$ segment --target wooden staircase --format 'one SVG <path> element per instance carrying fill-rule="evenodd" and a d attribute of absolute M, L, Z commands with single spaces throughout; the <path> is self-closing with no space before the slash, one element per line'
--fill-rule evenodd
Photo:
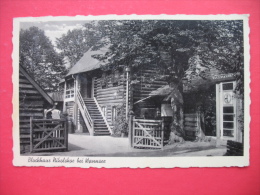
<path fill-rule="evenodd" d="M 90 116 L 94 122 L 94 136 L 106 136 L 111 135 L 111 134 L 108 128 L 106 123 L 105 122 L 101 113 L 94 99 L 92 98 L 86 98 L 88 99 L 84 99 L 85 104 L 90 115 Z"/>

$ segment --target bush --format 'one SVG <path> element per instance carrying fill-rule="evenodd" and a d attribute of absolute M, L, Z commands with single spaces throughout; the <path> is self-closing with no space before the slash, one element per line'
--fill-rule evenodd
<path fill-rule="evenodd" d="M 121 136 L 122 134 L 123 133 L 128 134 L 128 121 L 126 121 L 125 113 L 125 109 L 123 108 L 125 108 L 124 104 L 117 107 L 117 116 L 114 122 L 113 134 L 116 136 Z"/>

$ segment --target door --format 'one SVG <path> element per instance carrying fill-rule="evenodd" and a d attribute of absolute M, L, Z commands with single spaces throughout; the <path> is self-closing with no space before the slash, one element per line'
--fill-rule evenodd
<path fill-rule="evenodd" d="M 87 76 L 88 75 L 84 75 L 84 74 L 79 78 L 81 78 L 80 83 L 81 94 L 83 98 L 83 99 L 88 98 L 92 98 L 93 96 L 93 85 L 92 78 Z"/>
<path fill-rule="evenodd" d="M 93 96 L 93 87 L 92 78 L 88 77 L 87 80 L 87 98 L 92 98 Z"/>
<path fill-rule="evenodd" d="M 234 92 L 235 86 L 235 81 L 231 81 L 233 82 L 225 82 L 218 84 L 219 91 L 218 96 L 219 94 L 219 101 L 217 101 L 217 106 L 219 111 L 217 114 L 219 124 L 220 132 L 220 137 L 223 139 L 235 140 L 236 139 L 237 129 L 236 106 L 236 100 L 233 90 Z"/>

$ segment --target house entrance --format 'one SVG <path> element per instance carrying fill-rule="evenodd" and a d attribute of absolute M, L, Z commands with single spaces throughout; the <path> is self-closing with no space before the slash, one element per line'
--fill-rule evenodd
<path fill-rule="evenodd" d="M 220 130 L 220 136 L 222 139 L 226 139 L 235 140 L 236 138 L 237 130 L 236 109 L 236 99 L 233 92 L 235 88 L 235 81 L 231 81 L 233 82 L 223 82 L 216 85 L 217 106 L 217 129 Z"/>
<path fill-rule="evenodd" d="M 93 85 L 92 78 L 86 77 L 87 76 L 81 78 L 81 94 L 83 98 L 92 98 L 93 96 Z"/>
<path fill-rule="evenodd" d="M 93 93 L 92 90 L 93 92 L 92 88 L 93 90 L 92 86 L 93 86 L 92 78 L 87 78 L 87 87 L 86 85 L 87 89 L 87 98 L 92 98 L 93 97 Z"/>

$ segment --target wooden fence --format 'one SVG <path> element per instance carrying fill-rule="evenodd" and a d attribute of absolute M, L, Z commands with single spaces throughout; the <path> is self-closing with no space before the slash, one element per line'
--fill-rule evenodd
<path fill-rule="evenodd" d="M 133 118 L 131 128 L 132 132 L 131 133 L 132 139 L 131 137 L 132 144 L 131 142 L 132 147 L 137 148 L 163 149 L 164 133 L 162 127 L 162 121 L 160 120 L 137 119 Z"/>
<path fill-rule="evenodd" d="M 59 151 L 61 150 L 66 151 L 68 148 L 68 136 L 67 123 L 65 119 L 33 119 L 31 116 L 30 121 L 30 152 L 51 151 Z"/>

